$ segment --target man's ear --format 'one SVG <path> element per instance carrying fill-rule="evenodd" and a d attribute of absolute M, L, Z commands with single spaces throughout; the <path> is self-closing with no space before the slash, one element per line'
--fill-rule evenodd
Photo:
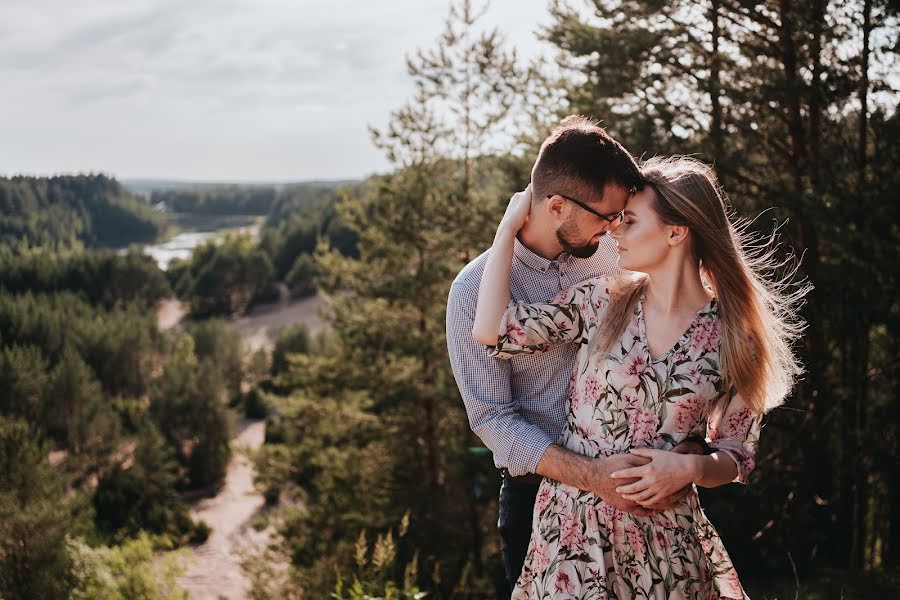
<path fill-rule="evenodd" d="M 667 241 L 672 247 L 682 243 L 688 238 L 690 230 L 687 226 L 681 225 L 671 225 L 667 226 L 668 231 Z"/>
<path fill-rule="evenodd" d="M 567 206 L 569 203 L 564 200 L 560 195 L 554 195 L 545 200 L 545 205 L 544 209 L 553 217 L 560 220 L 564 220 L 567 215 Z"/>

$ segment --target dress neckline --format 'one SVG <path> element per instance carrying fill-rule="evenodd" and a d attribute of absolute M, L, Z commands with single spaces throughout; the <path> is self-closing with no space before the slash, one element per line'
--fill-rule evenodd
<path fill-rule="evenodd" d="M 695 312 L 694 317 L 688 326 L 672 347 L 658 357 L 654 358 L 651 353 L 647 336 L 643 305 L 646 298 L 645 294 L 641 294 L 638 303 L 638 323 L 640 336 L 645 349 L 646 356 L 650 365 L 663 361 L 682 347 L 685 340 L 689 338 L 698 322 L 701 315 L 715 308 L 716 304 L 715 296 Z"/>

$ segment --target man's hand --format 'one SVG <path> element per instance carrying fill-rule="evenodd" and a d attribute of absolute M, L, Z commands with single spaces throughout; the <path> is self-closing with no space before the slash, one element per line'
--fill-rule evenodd
<path fill-rule="evenodd" d="M 586 490 L 594 493 L 612 507 L 640 516 L 647 516 L 652 514 L 656 511 L 625 499 L 614 489 L 618 486 L 624 484 L 624 479 L 611 479 L 609 476 L 612 472 L 632 467 L 638 467 L 647 464 L 650 460 L 632 454 L 624 453 L 593 460 L 587 477 L 588 486 Z M 629 484 L 638 480 L 628 480 Z"/>

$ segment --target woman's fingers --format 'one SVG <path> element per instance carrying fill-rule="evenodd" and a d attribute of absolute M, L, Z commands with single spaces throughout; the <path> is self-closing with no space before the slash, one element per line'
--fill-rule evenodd
<path fill-rule="evenodd" d="M 645 490 L 650 487 L 650 483 L 645 479 L 641 479 L 637 481 L 627 485 L 620 486 L 616 488 L 616 492 L 623 495 L 628 494 L 634 494 Z"/>
<path fill-rule="evenodd" d="M 647 448 L 636 448 L 630 450 L 630 453 L 634 455 L 652 459 L 664 452 L 660 450 Z"/>
<path fill-rule="evenodd" d="M 611 479 L 616 479 L 639 478 L 644 477 L 649 474 L 649 469 L 647 465 L 644 466 L 632 467 L 615 471 L 609 475 Z"/>
<path fill-rule="evenodd" d="M 635 502 L 639 504 L 643 504 L 656 496 L 657 494 L 656 490 L 651 489 L 647 489 L 633 494 L 622 494 L 622 497 L 628 500 Z"/>

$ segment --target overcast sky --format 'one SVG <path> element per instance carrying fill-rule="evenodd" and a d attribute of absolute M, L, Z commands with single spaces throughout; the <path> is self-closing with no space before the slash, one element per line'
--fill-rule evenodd
<path fill-rule="evenodd" d="M 0 174 L 46 174 L 100 171 L 122 178 L 143 177 L 225 181 L 332 179 L 358 177 L 390 168 L 369 139 L 367 125 L 384 126 L 390 110 L 399 107 L 412 93 L 412 83 L 405 71 L 404 55 L 418 47 L 432 47 L 447 14 L 448 0 L 160 0 L 1 0 L 0 11 Z M 500 28 L 525 57 L 544 51 L 534 32 L 549 20 L 545 0 L 493 0 L 483 23 Z"/>

